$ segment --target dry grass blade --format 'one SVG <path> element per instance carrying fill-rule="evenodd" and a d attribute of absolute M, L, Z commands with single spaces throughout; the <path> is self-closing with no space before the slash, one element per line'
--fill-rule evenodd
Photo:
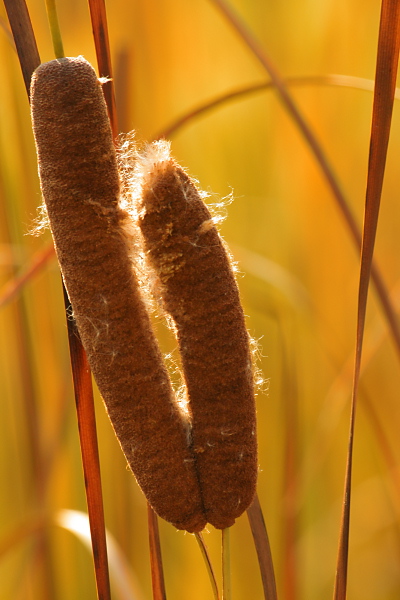
<path fill-rule="evenodd" d="M 215 600 L 219 600 L 219 596 L 217 584 L 215 574 L 212 565 L 208 550 L 203 537 L 201 533 L 195 533 L 196 542 L 197 541 L 205 563 L 206 567 L 210 580 L 213 591 L 214 597 Z"/>
<path fill-rule="evenodd" d="M 361 234 L 359 228 L 335 174 L 324 152 L 310 127 L 303 117 L 287 88 L 284 81 L 268 56 L 250 31 L 235 12 L 226 0 L 211 0 L 221 11 L 240 37 L 249 48 L 270 76 L 272 81 L 283 104 L 313 153 L 330 188 L 348 226 L 351 235 L 358 248 L 361 248 Z M 373 264 L 371 273 L 373 281 L 387 321 L 394 340 L 397 352 L 400 358 L 400 329 L 395 311 L 390 300 L 388 292 L 377 267 Z"/>
<path fill-rule="evenodd" d="M 118 136 L 118 131 L 117 116 L 114 89 L 114 84 L 112 78 L 112 70 L 107 22 L 106 11 L 104 0 L 89 0 L 89 5 L 94 39 L 99 72 L 100 77 L 104 77 L 110 80 L 103 84 L 103 92 L 108 109 L 109 116 L 114 139 Z"/>
<path fill-rule="evenodd" d="M 256 494 L 254 501 L 247 510 L 247 514 L 251 529 L 258 558 L 259 566 L 262 579 L 265 600 L 277 600 L 277 594 L 274 570 L 268 536 L 258 496 Z"/>
<path fill-rule="evenodd" d="M 166 594 L 162 561 L 161 549 L 157 516 L 148 503 L 148 520 L 149 540 L 151 571 L 153 596 L 153 600 L 166 600 Z"/>
<path fill-rule="evenodd" d="M 168 138 L 172 137 L 186 125 L 193 122 L 194 120 L 207 114 L 216 108 L 221 107 L 234 100 L 245 98 L 259 92 L 274 89 L 275 85 L 273 81 L 253 84 L 229 91 L 194 108 L 184 114 L 162 129 L 153 139 Z M 300 76 L 287 77 L 283 81 L 286 86 L 301 86 L 314 85 L 343 87 L 356 89 L 373 92 L 374 86 L 374 82 L 369 79 L 344 75 L 330 74 L 332 75 Z M 400 99 L 400 88 L 397 88 L 395 98 Z"/>
<path fill-rule="evenodd" d="M 46 518 L 42 515 L 33 515 L 13 528 L 10 532 L 3 536 L 0 540 L 0 560 L 3 560 L 8 553 L 23 542 L 29 537 L 37 534 L 45 528 L 46 524 Z"/>
<path fill-rule="evenodd" d="M 40 63 L 40 59 L 32 26 L 25 0 L 4 0 L 5 6 L 12 31 L 20 63 L 26 89 L 29 96 L 31 76 L 33 72 Z"/>
<path fill-rule="evenodd" d="M 55 255 L 53 244 L 49 244 L 49 245 L 37 252 L 32 258 L 29 265 L 25 267 L 21 273 L 13 277 L 4 285 L 0 291 L 0 309 L 9 302 L 20 292 L 24 285 L 32 279 Z"/>
<path fill-rule="evenodd" d="M 131 568 L 127 559 L 116 540 L 109 531 L 106 532 L 111 580 L 115 593 L 115 597 L 121 600 L 144 600 L 144 595 L 138 584 L 137 578 Z M 91 553 L 92 547 L 90 529 L 88 516 L 83 512 L 72 510 L 64 509 L 57 512 L 54 519 L 56 524 L 75 535 Z"/>
<path fill-rule="evenodd" d="M 374 97 L 367 185 L 358 303 L 357 332 L 349 441 L 342 518 L 334 596 L 334 600 L 345 600 L 347 587 L 348 552 L 350 517 L 351 483 L 353 444 L 357 398 L 368 292 L 379 211 L 393 107 L 400 42 L 400 2 L 396 0 L 383 0 L 382 5 L 377 58 L 375 92 Z"/>
<path fill-rule="evenodd" d="M 7 20 L 2 17 L 0 17 L 0 29 L 3 31 L 7 38 L 9 42 L 16 52 L 16 49 L 13 36 L 8 25 L 8 24 Z"/>
<path fill-rule="evenodd" d="M 68 318 L 68 335 L 78 421 L 82 459 L 85 481 L 86 493 L 90 525 L 98 595 L 99 600 L 111 600 L 104 517 L 98 448 L 91 374 L 86 355 L 82 346 L 74 320 Z M 64 297 L 67 315 L 70 311 L 70 303 L 64 288 Z"/>

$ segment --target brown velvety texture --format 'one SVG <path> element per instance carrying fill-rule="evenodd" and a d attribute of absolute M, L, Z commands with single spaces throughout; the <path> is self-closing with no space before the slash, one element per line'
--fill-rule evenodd
<path fill-rule="evenodd" d="M 154 164 L 144 179 L 142 193 L 142 205 L 139 223 L 144 239 L 149 261 L 159 277 L 161 293 L 166 310 L 175 322 L 192 418 L 192 442 L 207 521 L 221 529 L 232 525 L 237 517 L 250 505 L 255 493 L 258 466 L 257 459 L 256 422 L 251 351 L 237 286 L 228 257 L 210 215 L 193 182 L 180 167 L 171 160 Z"/>
<path fill-rule="evenodd" d="M 128 216 L 118 207 L 119 181 L 114 148 L 101 86 L 92 67 L 83 57 L 59 59 L 41 65 L 34 73 L 31 86 L 32 118 L 38 156 L 41 186 L 47 209 L 58 258 L 79 331 L 92 370 L 120 444 L 142 490 L 157 513 L 180 529 L 199 531 L 206 525 L 192 451 L 188 447 L 187 431 L 175 402 L 171 386 L 138 286 L 129 256 L 127 239 L 122 227 Z"/>

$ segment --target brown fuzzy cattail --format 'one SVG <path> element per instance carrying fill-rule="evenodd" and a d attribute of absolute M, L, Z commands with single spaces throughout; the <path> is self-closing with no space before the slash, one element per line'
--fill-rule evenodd
<path fill-rule="evenodd" d="M 201 530 L 206 524 L 192 454 L 189 448 L 184 420 L 176 405 L 170 382 L 139 289 L 129 254 L 128 215 L 119 205 L 119 180 L 113 143 L 101 86 L 91 65 L 81 57 L 55 60 L 41 65 L 34 74 L 31 87 L 32 117 L 38 156 L 41 185 L 59 262 L 78 328 L 92 370 L 123 451 L 145 495 L 158 514 L 179 528 L 192 532 Z"/>
<path fill-rule="evenodd" d="M 257 477 L 257 457 L 256 424 L 251 351 L 237 286 L 228 257 L 208 210 L 192 180 L 173 160 L 165 156 L 165 148 L 159 141 L 149 149 L 143 160 L 144 167 L 139 222 L 149 260 L 157 275 L 159 287 L 166 311 L 171 315 L 176 327 L 192 422 L 192 445 L 195 455 L 205 513 L 208 522 L 221 529 L 232 525 L 237 517 L 248 507 L 254 497 Z M 157 156 L 157 148 L 161 148 L 161 156 Z"/>

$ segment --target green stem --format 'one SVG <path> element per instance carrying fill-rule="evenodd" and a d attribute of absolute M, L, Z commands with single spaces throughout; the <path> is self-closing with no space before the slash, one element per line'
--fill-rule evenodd
<path fill-rule="evenodd" d="M 222 530 L 222 563 L 223 585 L 223 594 L 222 596 L 223 600 L 232 600 L 231 587 L 231 580 L 230 557 L 230 528 L 226 528 Z"/>
<path fill-rule="evenodd" d="M 204 560 L 209 577 L 213 592 L 214 600 L 220 600 L 215 576 L 210 559 L 203 537 L 200 533 L 195 533 L 195 537 L 197 541 Z"/>
<path fill-rule="evenodd" d="M 49 24 L 55 56 L 57 58 L 61 58 L 65 56 L 63 46 L 61 34 L 59 25 L 55 0 L 46 0 L 46 6 Z"/>

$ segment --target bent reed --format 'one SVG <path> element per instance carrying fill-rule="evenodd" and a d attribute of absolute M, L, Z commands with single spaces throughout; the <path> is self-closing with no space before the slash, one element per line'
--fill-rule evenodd
<path fill-rule="evenodd" d="M 164 143 L 155 143 L 138 162 L 141 196 L 137 200 L 138 220 L 145 252 L 151 269 L 155 272 L 165 309 L 174 321 L 181 355 L 188 403 L 188 415 L 179 407 L 154 334 L 135 271 L 133 252 L 135 223 L 121 204 L 120 180 L 107 111 L 100 83 L 93 68 L 84 58 L 60 58 L 43 64 L 33 74 L 31 89 L 32 120 L 37 150 L 41 188 L 60 266 L 79 332 L 94 376 L 121 447 L 142 490 L 156 512 L 179 529 L 200 532 L 208 522 L 221 529 L 231 526 L 254 498 L 257 476 L 256 419 L 251 351 L 237 286 L 228 257 L 210 214 L 193 182 L 169 156 Z"/>

